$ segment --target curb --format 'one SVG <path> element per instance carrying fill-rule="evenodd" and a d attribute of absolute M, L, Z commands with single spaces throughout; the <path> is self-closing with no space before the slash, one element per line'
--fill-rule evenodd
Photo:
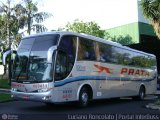
<path fill-rule="evenodd" d="M 0 89 L 0 93 L 10 94 L 11 92 L 11 90 L 9 89 Z"/>
<path fill-rule="evenodd" d="M 158 96 L 154 95 L 148 95 L 143 99 L 147 100 L 151 100 L 158 99 Z"/>
<path fill-rule="evenodd" d="M 147 105 L 146 104 L 146 108 L 148 108 L 156 110 L 160 110 L 160 105 L 156 105 L 152 103 L 151 103 Z"/>

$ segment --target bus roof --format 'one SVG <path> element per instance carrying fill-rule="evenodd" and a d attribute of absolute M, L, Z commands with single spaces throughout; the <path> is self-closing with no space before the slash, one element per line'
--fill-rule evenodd
<path fill-rule="evenodd" d="M 67 35 L 74 35 L 80 37 L 87 38 L 85 39 L 90 39 L 95 41 L 104 43 L 115 46 L 121 48 L 136 52 L 141 53 L 147 55 L 151 55 L 149 56 L 155 57 L 155 55 L 144 52 L 134 49 L 130 48 L 131 47 L 124 46 L 119 43 L 111 41 L 112 40 L 108 40 L 101 38 L 97 37 L 83 33 L 70 32 L 66 31 L 54 31 L 52 32 L 45 32 L 31 35 L 23 38 L 23 39 L 27 38 L 40 36 L 47 35 L 59 34 L 60 36 Z"/>

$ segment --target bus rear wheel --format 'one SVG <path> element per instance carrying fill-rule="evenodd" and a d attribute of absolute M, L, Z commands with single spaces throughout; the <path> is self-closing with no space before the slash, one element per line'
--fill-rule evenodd
<path fill-rule="evenodd" d="M 143 86 L 141 86 L 139 90 L 139 92 L 138 96 L 134 96 L 133 99 L 136 100 L 144 100 L 145 96 L 145 87 Z"/>
<path fill-rule="evenodd" d="M 141 85 L 139 92 L 139 97 L 138 95 L 139 100 L 144 100 L 145 96 L 145 88 L 142 86 Z"/>
<path fill-rule="evenodd" d="M 88 105 L 89 99 L 89 93 L 86 87 L 83 87 L 80 92 L 79 97 L 79 106 L 82 107 L 86 107 Z"/>

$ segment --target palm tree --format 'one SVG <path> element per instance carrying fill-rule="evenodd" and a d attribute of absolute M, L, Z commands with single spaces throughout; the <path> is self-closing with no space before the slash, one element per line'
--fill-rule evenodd
<path fill-rule="evenodd" d="M 23 22 L 19 16 L 22 16 L 22 12 L 20 15 L 20 12 L 18 17 L 18 11 L 16 11 L 17 9 L 17 5 L 11 7 L 10 4 L 11 6 L 11 0 L 7 0 L 7 1 L 6 5 L 5 3 L 1 2 L 0 9 L 0 35 L 1 39 L 2 39 L 7 42 L 6 47 L 10 46 L 8 47 L 10 47 L 12 40 L 15 40 L 17 37 L 19 30 L 24 27 L 24 24 L 22 24 Z"/>
<path fill-rule="evenodd" d="M 38 12 L 37 3 L 33 3 L 33 1 L 31 0 L 24 0 L 25 15 L 24 18 L 26 18 L 26 23 L 25 23 L 27 27 L 27 31 L 29 35 L 31 34 L 31 30 L 33 30 L 37 32 L 38 33 L 46 30 L 48 29 L 44 26 L 39 23 L 41 23 L 46 19 L 52 16 L 50 13 L 44 12 Z"/>
<path fill-rule="evenodd" d="M 16 13 L 16 7 L 12 5 L 11 7 L 11 0 L 7 0 L 6 4 L 5 2 L 4 4 L 1 0 L 0 3 L 0 37 L 1 41 L 0 42 L 2 46 L 3 44 L 3 49 L 7 49 L 11 50 L 12 46 L 15 41 L 15 40 L 17 37 L 20 27 L 19 28 L 20 24 L 19 26 L 19 20 L 15 13 Z M 8 70 L 9 74 L 8 78 L 9 76 L 9 84 L 11 84 L 11 65 L 12 67 L 11 58 L 11 53 L 9 56 L 9 60 L 8 65 L 9 65 Z"/>
<path fill-rule="evenodd" d="M 12 9 L 10 5 L 11 1 L 12 0 L 7 0 L 7 2 L 5 5 L 2 1 L 1 3 L 2 5 L 0 7 L 1 23 L 1 27 L 2 29 L 1 33 L 3 34 L 3 37 L 6 37 L 8 44 L 7 44 L 10 49 L 11 45 L 11 32 L 12 26 L 11 28 L 11 23 L 13 23 L 15 18 L 12 13 L 13 13 L 13 7 Z"/>
<path fill-rule="evenodd" d="M 4 16 L 0 15 L 0 40 L 5 40 L 7 35 L 6 34 L 6 27 L 4 26 L 5 24 Z"/>
<path fill-rule="evenodd" d="M 143 12 L 144 16 L 148 19 L 149 19 L 156 33 L 156 34 L 160 40 L 160 0 L 141 0 L 141 5 Z"/>

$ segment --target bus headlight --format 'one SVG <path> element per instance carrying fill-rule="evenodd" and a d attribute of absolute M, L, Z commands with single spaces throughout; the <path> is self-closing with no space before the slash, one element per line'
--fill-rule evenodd
<path fill-rule="evenodd" d="M 39 89 L 38 92 L 47 92 L 49 90 L 46 88 L 42 89 Z"/>
<path fill-rule="evenodd" d="M 42 100 L 47 101 L 51 99 L 51 96 L 46 96 L 42 98 Z"/>

